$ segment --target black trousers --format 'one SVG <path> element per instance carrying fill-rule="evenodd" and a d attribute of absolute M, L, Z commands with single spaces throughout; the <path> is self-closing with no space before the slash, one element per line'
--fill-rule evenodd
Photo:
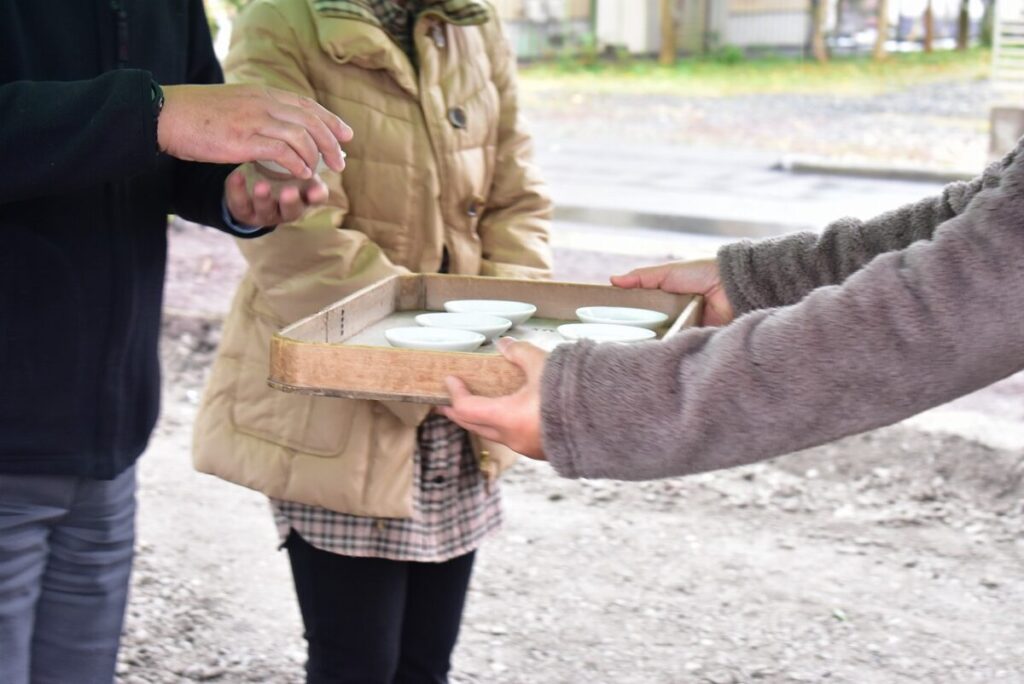
<path fill-rule="evenodd" d="M 286 543 L 308 644 L 307 684 L 446 684 L 451 654 L 456 643 L 474 559 L 474 552 L 443 563 L 404 562 L 375 558 L 360 558 L 338 555 L 315 548 L 293 530 Z"/>

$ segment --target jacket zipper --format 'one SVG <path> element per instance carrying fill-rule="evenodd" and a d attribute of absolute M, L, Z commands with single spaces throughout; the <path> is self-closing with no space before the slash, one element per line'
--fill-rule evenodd
<path fill-rule="evenodd" d="M 137 267 L 135 256 L 134 232 L 126 224 L 129 213 L 126 209 L 127 195 L 121 181 L 115 181 L 111 184 L 113 213 L 111 219 L 114 265 L 122 274 L 128 274 L 128 286 L 117 288 L 112 299 L 116 320 L 120 312 L 120 326 L 115 326 L 114 334 L 121 339 L 112 342 L 109 359 L 107 384 L 115 391 L 120 393 L 123 367 L 128 353 L 135 324 L 136 297 L 134 272 Z M 116 22 L 115 69 L 127 68 L 129 64 L 129 16 L 125 0 L 110 0 L 110 7 Z M 123 447 L 124 410 L 114 410 L 111 419 L 106 447 L 107 465 L 112 472 L 121 460 Z"/>
<path fill-rule="evenodd" d="M 117 54 L 116 63 L 118 70 L 128 66 L 129 46 L 129 30 L 128 15 L 124 0 L 111 0 L 110 6 L 116 18 Z"/>

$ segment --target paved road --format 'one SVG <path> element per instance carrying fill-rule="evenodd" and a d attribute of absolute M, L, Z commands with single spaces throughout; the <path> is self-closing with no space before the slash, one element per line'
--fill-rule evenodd
<path fill-rule="evenodd" d="M 558 218 L 567 222 L 620 227 L 641 227 L 709 235 L 720 238 L 765 237 L 796 230 L 820 228 L 836 218 L 847 216 L 869 217 L 938 192 L 942 186 L 936 183 L 849 178 L 839 176 L 794 174 L 773 169 L 780 157 L 771 153 L 718 150 L 661 145 L 601 145 L 590 143 L 548 141 L 542 134 L 537 141 L 537 159 L 549 182 L 556 204 Z"/>

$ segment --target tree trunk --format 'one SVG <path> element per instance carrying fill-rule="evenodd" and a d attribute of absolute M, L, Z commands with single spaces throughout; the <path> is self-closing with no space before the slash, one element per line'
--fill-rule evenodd
<path fill-rule="evenodd" d="M 932 0 L 928 0 L 926 6 L 923 17 L 924 30 L 923 43 L 923 48 L 924 52 L 929 53 L 933 51 L 934 45 L 934 17 L 933 4 Z"/>
<path fill-rule="evenodd" d="M 957 45 L 958 50 L 965 50 L 969 47 L 970 39 L 970 0 L 961 0 L 958 18 Z"/>
<path fill-rule="evenodd" d="M 676 56 L 676 30 L 674 14 L 674 0 L 660 0 L 660 10 L 661 44 L 659 58 L 659 63 L 664 66 L 671 66 L 675 64 Z"/>
<path fill-rule="evenodd" d="M 994 42 L 995 4 L 995 0 L 985 0 L 984 12 L 982 20 L 981 37 L 981 44 L 985 47 L 991 48 Z"/>
<path fill-rule="evenodd" d="M 816 61 L 820 63 L 826 63 L 829 58 L 828 48 L 825 33 L 825 26 L 827 21 L 828 9 L 828 0 L 814 0 L 812 11 L 812 52 Z"/>
<path fill-rule="evenodd" d="M 877 9 L 877 35 L 873 53 L 874 60 L 883 60 L 886 56 L 886 44 L 888 37 L 889 22 L 888 17 L 888 0 L 878 0 Z"/>

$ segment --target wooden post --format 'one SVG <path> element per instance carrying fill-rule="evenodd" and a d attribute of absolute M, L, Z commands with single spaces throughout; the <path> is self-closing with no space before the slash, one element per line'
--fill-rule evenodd
<path fill-rule="evenodd" d="M 828 48 L 825 35 L 825 25 L 827 21 L 828 9 L 828 4 L 827 0 L 812 0 L 812 53 L 816 61 L 820 63 L 827 63 L 829 58 Z"/>
<path fill-rule="evenodd" d="M 878 0 L 877 9 L 877 35 L 873 53 L 873 57 L 877 62 L 886 58 L 886 42 L 888 38 L 889 21 L 888 18 L 888 0 Z"/>
<path fill-rule="evenodd" d="M 933 51 L 934 43 L 934 28 L 935 30 L 933 4 L 932 0 L 927 0 L 927 2 L 923 17 L 924 30 L 923 43 L 923 48 L 924 52 L 929 53 Z"/>
<path fill-rule="evenodd" d="M 676 58 L 676 31 L 674 13 L 674 0 L 660 0 L 660 12 L 661 42 L 659 58 L 659 63 L 664 66 L 674 66 Z"/>

